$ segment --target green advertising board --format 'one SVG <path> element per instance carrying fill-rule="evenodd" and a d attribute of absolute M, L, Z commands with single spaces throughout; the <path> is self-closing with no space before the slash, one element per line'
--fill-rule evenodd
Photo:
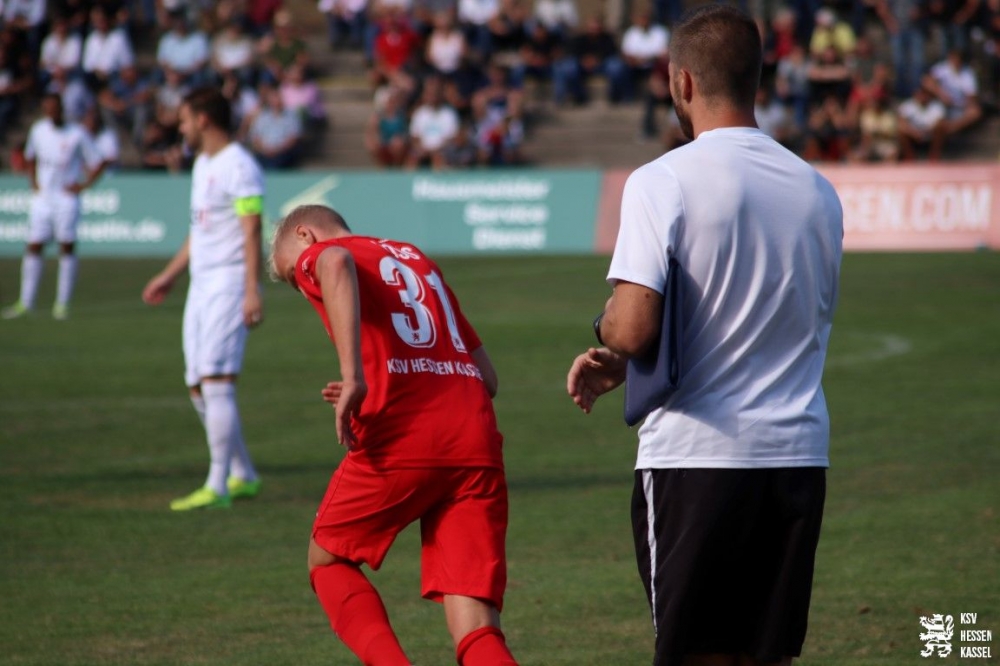
<path fill-rule="evenodd" d="M 296 206 L 309 203 L 329 204 L 345 216 L 355 233 L 403 240 L 416 244 L 430 254 L 523 253 L 590 253 L 593 249 L 601 175 L 597 170 L 501 170 L 454 173 L 306 172 L 267 175 L 266 222 L 268 226 Z M 85 256 L 170 256 L 186 237 L 189 220 L 189 177 L 185 175 L 117 174 L 103 179 L 82 197 L 83 218 L 79 230 L 79 252 Z M 20 256 L 27 235 L 31 193 L 25 178 L 0 176 L 0 256 Z"/>

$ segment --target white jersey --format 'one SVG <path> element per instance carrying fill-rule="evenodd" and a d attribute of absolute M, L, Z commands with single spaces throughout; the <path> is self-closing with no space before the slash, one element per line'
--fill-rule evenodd
<path fill-rule="evenodd" d="M 191 206 L 190 256 L 189 268 L 192 280 L 207 279 L 242 282 L 245 275 L 245 235 L 236 210 L 236 203 L 239 199 L 264 196 L 263 172 L 250 153 L 238 143 L 233 142 L 214 155 L 199 154 L 194 163 L 192 177 Z"/>
<path fill-rule="evenodd" d="M 54 192 L 65 192 L 66 187 L 86 181 L 87 172 L 100 165 L 101 159 L 93 143 L 81 126 L 65 123 L 59 128 L 47 117 L 35 122 L 30 129 L 25 148 L 25 158 L 36 161 L 36 180 L 39 190 L 43 194 Z"/>
<path fill-rule="evenodd" d="M 628 179 L 623 196 L 621 224 L 608 281 L 623 280 L 663 292 L 669 256 L 677 257 L 684 275 L 682 375 L 680 387 L 661 408 L 654 410 L 640 427 L 637 468 L 756 468 L 828 466 L 829 420 L 821 380 L 837 295 L 843 231 L 841 205 L 833 186 L 814 169 L 756 128 L 727 128 L 704 132 L 694 141 L 636 170 Z"/>

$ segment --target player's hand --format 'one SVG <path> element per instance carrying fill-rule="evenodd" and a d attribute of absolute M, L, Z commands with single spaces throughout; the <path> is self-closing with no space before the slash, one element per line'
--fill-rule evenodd
<path fill-rule="evenodd" d="M 357 442 L 357 438 L 351 427 L 351 419 L 356 416 L 367 394 L 368 388 L 366 383 L 362 380 L 346 380 L 338 382 L 331 382 L 322 390 L 323 399 L 334 406 L 336 413 L 336 426 L 338 441 L 349 450 L 353 450 Z"/>
<path fill-rule="evenodd" d="M 174 280 L 171 278 L 162 274 L 158 274 L 148 282 L 142 293 L 142 298 L 145 303 L 149 305 L 158 305 L 163 302 L 173 287 Z"/>
<path fill-rule="evenodd" d="M 263 308 L 262 299 L 258 289 L 248 290 L 244 301 L 243 312 L 245 325 L 251 329 L 261 324 L 263 320 Z"/>
<path fill-rule="evenodd" d="M 567 377 L 567 391 L 575 403 L 586 413 L 590 412 L 598 397 L 612 390 L 621 384 L 625 380 L 626 359 L 603 347 L 598 349 L 591 348 L 574 359 Z"/>

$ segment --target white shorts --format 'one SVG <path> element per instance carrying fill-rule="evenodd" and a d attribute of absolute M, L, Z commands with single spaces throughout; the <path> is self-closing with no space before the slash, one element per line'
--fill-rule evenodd
<path fill-rule="evenodd" d="M 208 289 L 192 286 L 188 291 L 183 320 L 183 348 L 185 360 L 185 381 L 188 386 L 197 386 L 204 377 L 240 374 L 248 330 L 244 323 L 243 308 L 245 291 L 243 284 Z"/>
<path fill-rule="evenodd" d="M 37 192 L 32 195 L 30 207 L 28 243 L 31 244 L 48 242 L 54 239 L 61 243 L 75 242 L 77 238 L 77 228 L 80 217 L 80 199 L 79 195 L 61 191 L 52 191 L 48 192 Z"/>

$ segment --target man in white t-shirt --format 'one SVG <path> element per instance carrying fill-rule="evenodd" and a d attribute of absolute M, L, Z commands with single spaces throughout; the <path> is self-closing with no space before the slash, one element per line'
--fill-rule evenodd
<path fill-rule="evenodd" d="M 944 124 L 944 132 L 949 135 L 957 133 L 976 123 L 982 116 L 982 109 L 978 101 L 978 83 L 975 73 L 969 64 L 967 56 L 961 51 L 953 50 L 948 52 L 946 59 L 933 66 L 923 80 L 923 84 L 939 99 L 947 106 L 947 118 Z"/>
<path fill-rule="evenodd" d="M 143 292 L 143 300 L 152 306 L 162 303 L 178 278 L 187 268 L 191 274 L 182 330 L 186 380 L 192 402 L 205 430 L 212 463 L 204 487 L 170 503 L 172 511 L 229 507 L 234 498 L 255 497 L 262 487 L 244 442 L 236 398 L 236 380 L 240 374 L 247 332 L 262 322 L 262 304 L 259 282 L 261 267 L 261 217 L 263 210 L 264 181 L 262 171 L 248 151 L 232 139 L 230 105 L 218 89 L 208 87 L 197 89 L 186 96 L 180 110 L 180 131 L 187 146 L 198 153 L 192 172 L 191 226 L 188 239 L 164 269 L 150 280 Z"/>
<path fill-rule="evenodd" d="M 122 69 L 135 63 L 133 50 L 127 34 L 121 29 L 113 26 L 107 9 L 98 4 L 91 12 L 91 31 L 84 42 L 82 66 L 90 84 L 95 88 L 102 88 Z"/>
<path fill-rule="evenodd" d="M 670 34 L 666 27 L 652 23 L 652 13 L 647 9 L 638 11 L 633 18 L 633 24 L 623 33 L 621 50 L 622 56 L 632 76 L 627 83 L 631 86 L 624 92 L 629 99 L 635 95 L 635 88 L 648 78 L 658 60 L 667 57 Z"/>
<path fill-rule="evenodd" d="M 432 77 L 426 80 L 423 95 L 423 104 L 415 110 L 410 122 L 410 130 L 412 145 L 408 164 L 412 169 L 426 161 L 435 169 L 445 168 L 444 149 L 458 134 L 460 127 L 460 120 L 454 108 L 444 102 L 442 81 L 438 78 Z"/>
<path fill-rule="evenodd" d="M 210 59 L 210 48 L 207 36 L 201 30 L 191 30 L 185 10 L 181 9 L 170 13 L 170 29 L 160 39 L 157 50 L 157 62 L 163 70 L 171 70 L 180 75 L 185 84 L 196 86 L 204 82 L 206 72 L 205 71 Z"/>
<path fill-rule="evenodd" d="M 752 112 L 763 58 L 760 37 L 753 19 L 733 6 L 712 3 L 687 14 L 675 28 L 670 49 L 671 91 L 680 125 L 693 141 L 636 170 L 626 182 L 621 211 L 621 225 L 608 277 L 614 290 L 594 328 L 601 346 L 575 358 L 566 383 L 571 397 L 586 412 L 598 397 L 625 381 L 627 360 L 657 352 L 669 259 L 680 262 L 682 336 L 680 387 L 649 413 L 640 429 L 633 501 L 633 526 L 637 558 L 656 629 L 654 665 L 788 664 L 799 654 L 805 636 L 815 554 L 822 518 L 829 439 L 829 421 L 821 380 L 837 295 L 843 233 L 841 204 L 831 184 L 807 164 L 758 129 Z"/>
<path fill-rule="evenodd" d="M 76 281 L 77 263 L 75 249 L 80 212 L 80 193 L 97 181 L 103 169 L 98 153 L 88 136 L 79 126 L 64 121 L 61 98 L 58 94 L 48 93 L 42 99 L 43 118 L 32 124 L 25 147 L 25 154 L 32 192 L 26 252 L 22 261 L 20 296 L 18 301 L 1 312 L 3 319 L 12 319 L 26 315 L 33 309 L 43 270 L 43 251 L 46 244 L 54 239 L 59 244 L 60 253 L 56 300 L 52 312 L 54 318 L 61 320 L 68 318 L 68 307 Z"/>
<path fill-rule="evenodd" d="M 914 159 L 917 146 L 929 146 L 928 158 L 933 161 L 940 159 L 946 134 L 944 130 L 947 112 L 944 103 L 937 99 L 927 86 L 921 84 L 911 98 L 901 103 L 898 109 L 901 157 L 905 160 Z"/>

